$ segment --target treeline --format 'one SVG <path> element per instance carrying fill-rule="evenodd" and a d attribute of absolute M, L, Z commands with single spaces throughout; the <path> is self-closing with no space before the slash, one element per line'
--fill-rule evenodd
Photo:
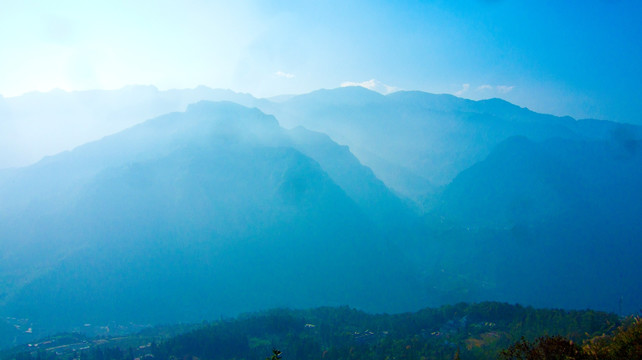
<path fill-rule="evenodd" d="M 243 316 L 232 322 L 212 324 L 203 328 L 166 341 L 156 348 L 155 357 L 161 360 L 192 358 L 219 360 L 228 359 L 262 359 L 274 348 L 281 349 L 286 359 L 410 359 L 452 359 L 457 351 L 462 359 L 495 359 L 501 351 L 522 338 L 531 340 L 544 335 L 561 335 L 580 343 L 586 339 L 611 332 L 620 324 L 616 315 L 593 311 L 579 311 L 545 310 L 493 302 L 476 304 L 460 304 L 433 309 L 425 309 L 415 313 L 391 315 L 372 315 L 349 308 L 323 308 L 304 311 L 277 310 Z"/>
<path fill-rule="evenodd" d="M 532 342 L 522 339 L 500 353 L 500 359 L 505 360 L 530 360 L 563 359 L 586 360 L 642 360 L 642 319 L 638 317 L 630 317 L 625 320 L 624 324 L 611 334 L 605 334 L 586 340 L 581 345 L 563 336 L 543 336 Z"/>
<path fill-rule="evenodd" d="M 610 343 L 614 333 L 622 323 L 617 315 L 589 310 L 581 311 L 548 310 L 494 302 L 475 304 L 460 304 L 402 314 L 369 314 L 347 307 L 332 308 L 328 307 L 306 310 L 290 310 L 280 309 L 242 315 L 235 319 L 212 322 L 187 333 L 137 347 L 115 349 L 102 345 L 93 345 L 88 349 L 62 354 L 51 351 L 14 352 L 3 358 L 7 360 L 124 360 L 152 358 L 156 360 L 199 360 L 265 359 L 275 349 L 282 351 L 284 360 L 329 359 L 355 360 L 360 359 L 405 360 L 452 359 L 497 359 L 502 351 L 518 344 L 528 344 L 534 348 L 538 338 L 558 335 L 572 344 L 595 343 Z M 511 358 L 520 359 L 520 352 L 516 350 Z"/>

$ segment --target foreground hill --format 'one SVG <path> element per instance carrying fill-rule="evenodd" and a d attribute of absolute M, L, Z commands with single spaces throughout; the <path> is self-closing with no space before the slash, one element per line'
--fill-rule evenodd
<path fill-rule="evenodd" d="M 152 357 L 156 359 L 191 358 L 218 360 L 239 358 L 252 359 L 267 357 L 275 348 L 283 351 L 283 359 L 355 359 L 418 358 L 452 359 L 458 351 L 462 359 L 496 359 L 499 351 L 524 337 L 529 340 L 545 335 L 563 335 L 580 344 L 587 339 L 612 332 L 621 322 L 614 314 L 591 311 L 570 311 L 526 308 L 521 306 L 490 302 L 476 304 L 460 304 L 420 310 L 416 312 L 393 315 L 383 314 L 374 315 L 346 307 L 333 308 L 327 307 L 305 310 L 273 310 L 241 315 L 237 318 L 213 322 L 180 335 L 166 338 L 166 328 L 151 328 L 134 335 L 126 337 L 91 339 L 71 335 L 57 336 L 33 343 L 37 346 L 21 346 L 2 354 L 2 359 L 69 359 L 77 356 L 90 360 L 114 360 Z"/>
<path fill-rule="evenodd" d="M 400 244 L 386 241 L 387 225 L 376 221 L 390 211 L 404 219 L 405 206 L 346 150 L 324 136 L 301 129 L 285 131 L 272 116 L 231 103 L 202 103 L 190 106 L 186 112 L 168 114 L 101 140 L 44 160 L 33 166 L 0 173 L 0 236 L 3 313 L 9 316 L 32 319 L 34 329 L 64 327 L 76 324 L 112 321 L 152 323 L 199 320 L 275 306 L 310 306 L 351 303 L 374 311 L 410 309 L 426 299 L 416 293 L 415 277 L 394 248 Z M 371 296 L 377 293 L 388 293 L 385 298 Z"/>

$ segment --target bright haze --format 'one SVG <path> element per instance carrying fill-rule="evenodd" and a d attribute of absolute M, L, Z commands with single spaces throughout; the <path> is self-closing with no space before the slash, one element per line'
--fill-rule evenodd
<path fill-rule="evenodd" d="M 200 0 L 168 1 L 2 1 L 0 8 L 0 265 L 0 359 L 3 349 L 62 331 L 129 333 L 150 325 L 198 323 L 274 308 L 302 309 L 345 305 L 372 313 L 400 313 L 451 304 L 493 301 L 567 310 L 590 309 L 626 315 L 642 309 L 642 221 L 642 104 L 639 100 L 642 4 L 631 1 L 415 1 L 219 2 Z M 446 325 L 456 323 L 485 330 L 489 340 L 503 345 L 521 337 L 487 326 L 497 320 L 469 317 L 457 318 L 438 326 L 412 325 L 415 340 L 450 333 Z M 454 343 L 434 338 L 454 350 L 470 342 Z M 569 327 L 569 333 L 591 335 L 587 331 Z M 551 329 L 532 324 L 542 335 Z M 595 324 L 589 316 L 576 323 Z"/>
<path fill-rule="evenodd" d="M 104 89 L 114 89 L 133 84 L 154 85 L 161 89 L 192 88 L 198 85 L 250 93 L 258 97 L 303 93 L 318 89 L 358 84 L 386 93 L 399 89 L 451 94 L 471 99 L 500 98 L 539 112 L 583 118 L 593 118 L 640 124 L 642 105 L 637 96 L 642 74 L 638 68 L 642 58 L 642 4 L 636 1 L 602 0 L 554 2 L 484 0 L 452 1 L 338 1 L 308 2 L 274 1 L 143 1 L 127 2 L 66 0 L 57 2 L 4 1 L 0 13 L 0 94 L 8 98 L 32 91 Z"/>

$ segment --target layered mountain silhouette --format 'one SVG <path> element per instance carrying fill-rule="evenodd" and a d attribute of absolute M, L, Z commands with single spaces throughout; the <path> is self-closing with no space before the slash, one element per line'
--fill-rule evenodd
<path fill-rule="evenodd" d="M 642 211 L 642 156 L 642 142 L 637 140 L 625 142 L 615 141 L 578 141 L 557 138 L 537 143 L 523 137 L 513 137 L 499 144 L 486 159 L 459 174 L 444 190 L 440 197 L 438 209 L 448 217 L 475 227 L 500 227 L 537 224 L 541 222 L 562 220 L 568 223 L 584 222 L 588 225 L 595 225 L 596 221 L 609 222 L 635 223 Z"/>
<path fill-rule="evenodd" d="M 513 137 L 499 144 L 487 158 L 459 174 L 436 198 L 428 215 L 441 220 L 441 232 L 433 233 L 433 239 L 442 243 L 430 253 L 439 252 L 443 258 L 434 266 L 447 269 L 447 274 L 460 274 L 460 285 L 484 295 L 519 302 L 530 299 L 534 305 L 552 307 L 562 303 L 573 303 L 575 308 L 596 307 L 616 312 L 624 305 L 625 311 L 636 311 L 642 289 L 637 255 L 642 251 L 642 186 L 642 141 L 591 141 L 560 139 L 534 142 L 524 137 Z"/>
<path fill-rule="evenodd" d="M 1 113 L 22 100 L 27 110 L 30 96 L 54 107 L 64 98 L 86 98 L 117 111 L 87 120 L 106 124 L 124 114 L 119 125 L 108 130 L 90 126 L 94 138 L 104 137 L 22 168 L 0 169 L 0 315 L 27 318 L 42 329 L 64 329 L 83 323 L 129 322 L 144 323 L 198 321 L 276 306 L 297 307 L 345 304 L 376 312 L 408 311 L 431 305 L 464 301 L 500 300 L 540 306 L 632 312 L 640 309 L 642 276 L 635 259 L 642 249 L 642 129 L 632 125 L 538 114 L 498 99 L 476 101 L 419 92 L 398 92 L 385 96 L 356 86 L 270 100 L 204 88 L 160 92 L 153 88 L 131 88 L 116 92 L 32 94 L 24 98 L 3 99 Z M 238 103 L 196 101 L 205 96 L 226 97 Z M 59 144 L 71 149 L 80 138 L 62 136 Z M 146 89 L 150 95 L 144 100 L 125 94 Z"/>
<path fill-rule="evenodd" d="M 460 98 L 450 95 L 437 95 L 415 91 L 400 91 L 385 96 L 360 87 L 347 87 L 333 90 L 322 90 L 298 96 L 277 104 L 261 104 L 263 110 L 276 115 L 283 126 L 289 127 L 297 125 L 329 134 L 338 143 L 348 145 L 355 155 L 389 186 L 404 196 L 420 201 L 427 194 L 435 193 L 438 187 L 449 183 L 457 174 L 485 158 L 495 146 L 512 136 L 523 136 L 535 141 L 541 141 L 553 138 L 596 140 L 605 140 L 615 136 L 642 138 L 640 127 L 604 121 L 588 120 L 577 121 L 569 117 L 557 117 L 533 112 L 499 99 L 475 101 Z"/>
<path fill-rule="evenodd" d="M 268 307 L 358 303 L 372 310 L 398 310 L 421 305 L 426 295 L 416 295 L 413 275 L 386 238 L 386 225 L 376 222 L 383 217 L 404 216 L 405 206 L 345 149 L 323 135 L 300 129 L 289 131 L 280 128 L 274 117 L 235 104 L 203 102 L 190 106 L 185 113 L 172 113 L 146 122 L 118 134 L 44 160 L 33 166 L 5 172 L 0 183 L 2 199 L 2 251 L 3 263 L 4 310 L 10 314 L 31 319 L 47 326 L 67 326 L 74 323 L 107 321 L 140 322 L 196 321 Z M 371 294 L 390 292 L 386 297 L 373 297 Z"/>
<path fill-rule="evenodd" d="M 162 91 L 152 86 L 129 86 L 116 90 L 99 90 L 68 92 L 61 90 L 54 90 L 46 93 L 34 92 L 20 96 L 7 98 L 0 97 L 0 162 L 0 168 L 24 166 L 34 163 L 44 156 L 56 154 L 120 131 L 151 118 L 174 111 L 184 111 L 188 105 L 202 100 L 217 101 L 231 101 L 248 106 L 254 106 L 261 101 L 248 94 L 236 93 L 230 90 L 212 89 L 202 86 L 192 89 L 168 90 Z"/>

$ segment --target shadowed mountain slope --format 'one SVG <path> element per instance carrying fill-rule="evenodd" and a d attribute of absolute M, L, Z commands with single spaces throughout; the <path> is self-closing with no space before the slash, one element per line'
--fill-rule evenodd
<path fill-rule="evenodd" d="M 426 194 L 436 192 L 436 186 L 446 185 L 461 171 L 484 159 L 497 144 L 512 136 L 521 135 L 535 141 L 541 141 L 553 138 L 600 140 L 615 138 L 642 139 L 642 132 L 639 127 L 603 121 L 586 120 L 578 121 L 568 117 L 558 117 L 536 113 L 499 99 L 472 101 L 449 95 L 438 95 L 415 91 L 402 91 L 384 96 L 360 87 L 348 87 L 330 90 L 322 90 L 294 97 L 278 104 L 270 103 L 261 104 L 262 110 L 276 115 L 283 126 L 289 127 L 300 125 L 310 129 L 326 133 L 338 143 L 348 145 L 354 154 L 390 187 L 406 196 L 419 200 Z"/>
<path fill-rule="evenodd" d="M 63 327 L 73 323 L 113 321 L 155 322 L 197 320 L 273 306 L 307 306 L 346 304 L 373 311 L 405 311 L 432 304 L 487 300 L 511 301 L 546 307 L 593 308 L 629 312 L 638 310 L 642 284 L 636 258 L 641 246 L 642 163 L 639 127 L 596 120 L 576 120 L 534 113 L 500 100 L 472 101 L 448 96 L 406 91 L 385 96 L 359 88 L 344 88 L 291 97 L 274 104 L 263 100 L 259 106 L 279 117 L 231 103 L 195 103 L 183 113 L 170 113 L 24 168 L 0 170 L 0 313 L 32 317 L 40 323 Z M 386 186 L 415 200 L 423 212 L 420 218 Z M 298 125 L 326 131 L 327 135 Z"/>
<path fill-rule="evenodd" d="M 642 290 L 638 255 L 642 250 L 642 150 L 642 142 L 593 141 L 558 139 L 534 142 L 523 137 L 513 137 L 499 144 L 486 159 L 459 174 L 436 198 L 426 216 L 438 220 L 427 250 L 417 252 L 418 261 L 440 270 L 427 274 L 429 282 L 436 281 L 454 294 L 466 288 L 464 296 L 501 299 L 549 307 L 561 304 L 573 308 L 593 307 L 613 311 L 635 312 L 639 309 Z M 440 254 L 427 262 L 421 259 L 429 254 Z M 421 243 L 417 248 L 427 247 Z"/>
<path fill-rule="evenodd" d="M 192 89 L 182 89 L 162 91 L 153 86 L 128 86 L 117 90 L 96 90 L 68 92 L 60 90 L 54 90 L 46 93 L 34 92 L 15 97 L 5 98 L 0 97 L 0 168 L 23 166 L 34 163 L 44 156 L 55 154 L 120 131 L 150 118 L 174 111 L 184 111 L 188 105 L 202 100 L 219 101 L 232 101 L 247 106 L 253 106 L 261 102 L 250 95 L 237 93 L 229 90 L 213 89 L 202 86 Z"/>
<path fill-rule="evenodd" d="M 406 207 L 345 149 L 331 142 L 327 137 L 301 129 L 286 132 L 273 117 L 235 104 L 203 102 L 190 106 L 185 113 L 173 113 L 140 124 L 123 132 L 46 159 L 30 167 L 0 173 L 2 259 L 3 313 L 30 318 L 40 326 L 62 327 L 85 322 L 116 321 L 150 322 L 194 321 L 274 306 L 307 306 L 350 303 L 374 311 L 395 311 L 418 307 L 426 299 L 415 294 L 414 275 L 388 241 L 382 235 L 387 225 L 374 222 L 396 208 L 400 217 Z M 371 295 L 387 292 L 386 298 Z"/>

